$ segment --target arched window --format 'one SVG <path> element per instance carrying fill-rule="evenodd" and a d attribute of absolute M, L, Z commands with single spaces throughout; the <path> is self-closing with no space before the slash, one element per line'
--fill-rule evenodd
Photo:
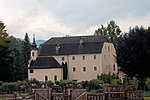
<path fill-rule="evenodd" d="M 34 52 L 32 52 L 32 56 L 34 56 Z"/>
<path fill-rule="evenodd" d="M 57 79 L 57 75 L 55 75 L 54 78 L 55 82 Z"/>

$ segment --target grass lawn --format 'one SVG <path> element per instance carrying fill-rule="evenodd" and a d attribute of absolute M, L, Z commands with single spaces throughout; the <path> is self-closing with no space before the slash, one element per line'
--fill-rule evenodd
<path fill-rule="evenodd" d="M 150 97 L 144 97 L 144 100 L 150 100 Z"/>
<path fill-rule="evenodd" d="M 150 91 L 145 91 L 144 94 L 144 100 L 150 100 Z"/>

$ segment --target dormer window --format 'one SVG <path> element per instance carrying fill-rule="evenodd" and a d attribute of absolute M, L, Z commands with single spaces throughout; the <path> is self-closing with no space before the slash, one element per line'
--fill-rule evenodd
<path fill-rule="evenodd" d="M 58 54 L 60 49 L 60 45 L 58 43 L 56 46 L 56 54 Z"/>
<path fill-rule="evenodd" d="M 79 45 L 81 49 L 82 47 L 84 42 L 82 38 L 80 38 Z"/>

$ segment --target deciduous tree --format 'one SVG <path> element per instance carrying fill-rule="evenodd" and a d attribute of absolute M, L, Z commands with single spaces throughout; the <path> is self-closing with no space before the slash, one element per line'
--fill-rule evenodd
<path fill-rule="evenodd" d="M 94 31 L 96 32 L 93 34 L 98 35 L 100 35 L 107 36 L 110 40 L 113 44 L 114 42 L 114 46 L 115 44 L 116 46 L 117 38 L 121 33 L 121 31 L 118 25 L 116 25 L 115 21 L 111 20 L 107 25 L 105 28 L 104 25 L 101 25 L 101 27 Z"/>
<path fill-rule="evenodd" d="M 116 59 L 117 59 L 118 66 L 122 67 L 121 68 L 125 73 L 131 77 L 135 76 L 139 78 L 140 80 L 144 81 L 145 78 L 149 76 L 150 76 L 149 70 L 150 70 L 150 52 L 150 30 L 145 28 L 141 27 L 140 28 L 136 26 L 136 27 L 132 29 L 131 28 L 129 32 L 122 35 L 120 37 L 118 40 L 118 43 L 116 51 L 117 55 Z"/>

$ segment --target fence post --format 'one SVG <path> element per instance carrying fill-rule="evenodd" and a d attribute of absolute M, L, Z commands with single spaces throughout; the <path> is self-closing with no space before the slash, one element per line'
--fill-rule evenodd
<path fill-rule="evenodd" d="M 14 94 L 15 100 L 17 100 L 17 94 L 16 93 Z"/>

